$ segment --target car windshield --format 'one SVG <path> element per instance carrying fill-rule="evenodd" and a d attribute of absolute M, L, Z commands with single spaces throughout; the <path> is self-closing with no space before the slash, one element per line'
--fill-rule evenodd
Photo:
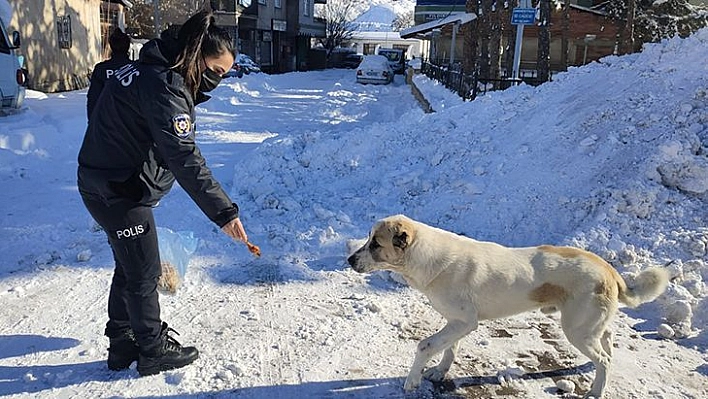
<path fill-rule="evenodd" d="M 394 52 L 383 52 L 379 54 L 386 56 L 390 61 L 397 61 L 400 59 L 399 54 L 400 53 Z"/>

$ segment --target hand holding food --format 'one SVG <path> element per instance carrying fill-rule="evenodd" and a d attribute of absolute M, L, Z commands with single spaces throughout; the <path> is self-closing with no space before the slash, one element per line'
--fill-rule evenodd
<path fill-rule="evenodd" d="M 246 242 L 248 249 L 254 256 L 259 257 L 261 256 L 261 251 L 259 247 L 249 242 Z"/>

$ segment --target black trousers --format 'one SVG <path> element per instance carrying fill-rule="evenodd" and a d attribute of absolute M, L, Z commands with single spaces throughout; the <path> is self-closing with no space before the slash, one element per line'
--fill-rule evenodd
<path fill-rule="evenodd" d="M 108 309 L 109 320 L 106 325 L 105 334 L 109 337 L 116 337 L 128 329 L 132 328 L 142 352 L 148 352 L 160 344 L 161 321 L 157 283 L 161 273 L 161 269 L 156 228 L 151 207 L 128 201 L 108 206 L 99 201 L 83 197 L 84 204 L 94 219 L 105 231 L 115 259 L 115 268 L 109 296 Z"/>

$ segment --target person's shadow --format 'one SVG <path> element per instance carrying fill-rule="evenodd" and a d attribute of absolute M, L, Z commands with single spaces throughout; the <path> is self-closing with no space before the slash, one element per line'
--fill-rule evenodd
<path fill-rule="evenodd" d="M 129 372 L 110 373 L 104 361 L 93 361 L 85 363 L 71 363 L 55 365 L 44 365 L 8 366 L 0 365 L 0 396 L 27 393 L 34 393 L 49 389 L 73 385 L 87 381 L 107 381 L 130 378 Z M 4 359 L 72 348 L 78 345 L 81 341 L 71 338 L 50 337 L 38 335 L 6 335 L 0 337 L 0 359 Z"/>

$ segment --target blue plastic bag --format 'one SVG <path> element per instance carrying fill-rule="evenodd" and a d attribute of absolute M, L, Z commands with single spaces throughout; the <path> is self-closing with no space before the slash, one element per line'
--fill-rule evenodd
<path fill-rule="evenodd" d="M 171 293 L 175 293 L 186 273 L 187 267 L 192 256 L 196 251 L 198 244 L 198 240 L 191 231 L 184 231 L 176 232 L 167 228 L 157 227 L 158 243 L 162 268 L 162 275 L 158 287 L 163 291 Z"/>

